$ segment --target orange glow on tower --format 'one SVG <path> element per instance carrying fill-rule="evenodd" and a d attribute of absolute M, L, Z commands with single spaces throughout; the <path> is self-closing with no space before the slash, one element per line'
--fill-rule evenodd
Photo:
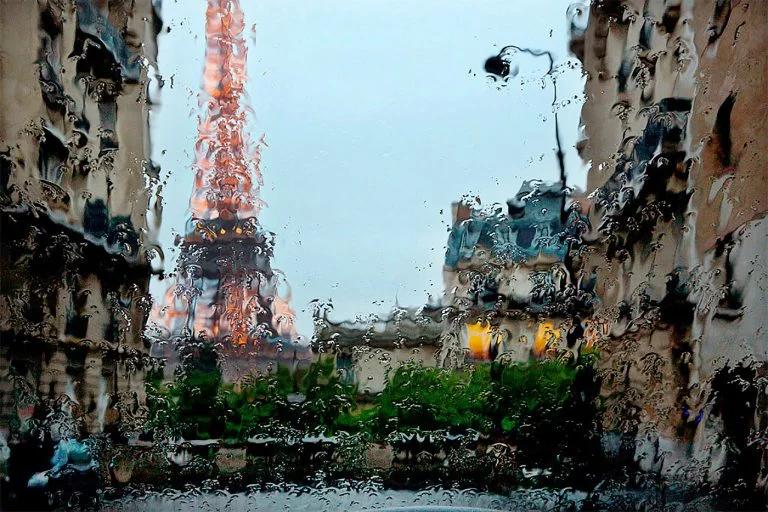
<path fill-rule="evenodd" d="M 247 79 L 247 44 L 243 35 L 244 17 L 239 0 L 208 0 L 205 30 L 206 47 L 202 86 L 205 102 L 198 124 L 198 135 L 195 145 L 195 175 L 190 203 L 191 221 L 181 246 L 175 284 L 165 296 L 165 305 L 154 312 L 155 321 L 171 334 L 188 332 L 195 337 L 203 333 L 229 346 L 239 347 L 268 340 L 296 340 L 298 336 L 294 324 L 295 314 L 289 303 L 290 289 L 284 298 L 279 295 L 280 288 L 287 288 L 281 273 L 272 269 L 270 264 L 274 242 L 272 236 L 260 228 L 258 216 L 264 204 L 258 195 L 263 182 L 260 168 L 262 147 L 266 146 L 263 136 L 254 143 L 248 136 L 249 109 L 244 104 L 244 90 Z"/>
<path fill-rule="evenodd" d="M 244 28 L 244 16 L 238 0 L 209 0 L 206 15 L 206 53 L 203 77 L 203 89 L 208 98 L 204 114 L 198 124 L 198 137 L 195 145 L 196 163 L 196 175 L 190 205 L 193 219 L 217 219 L 229 220 L 257 217 L 262 205 L 258 195 L 259 189 L 263 184 L 260 168 L 262 137 L 256 144 L 252 143 L 244 133 L 247 116 L 241 102 L 247 77 L 246 71 L 248 47 L 242 33 Z"/>

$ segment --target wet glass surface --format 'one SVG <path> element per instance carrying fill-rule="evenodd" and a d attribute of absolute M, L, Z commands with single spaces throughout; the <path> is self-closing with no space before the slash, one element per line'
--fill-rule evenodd
<path fill-rule="evenodd" d="M 742 0 L 650 0 L 423 2 L 180 0 L 0 0 L 0 510 L 440 510 L 655 511 L 766 510 L 768 495 L 768 304 L 766 115 L 768 3 Z"/>

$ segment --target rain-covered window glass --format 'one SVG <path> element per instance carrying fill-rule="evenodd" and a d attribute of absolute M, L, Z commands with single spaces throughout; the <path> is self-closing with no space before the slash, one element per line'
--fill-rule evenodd
<path fill-rule="evenodd" d="M 190 511 L 195 510 L 683 511 L 764 510 L 768 507 L 768 185 L 768 2 L 753 0 L 482 0 L 264 0 L 1 0 L 0 19 L 0 510 Z"/>

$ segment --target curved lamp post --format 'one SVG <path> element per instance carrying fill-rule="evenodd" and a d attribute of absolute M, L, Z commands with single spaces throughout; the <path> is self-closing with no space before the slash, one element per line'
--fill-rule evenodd
<path fill-rule="evenodd" d="M 490 57 L 486 61 L 484 67 L 487 73 L 503 78 L 507 78 L 510 74 L 510 62 L 511 56 L 518 52 L 526 53 L 534 57 L 540 57 L 544 56 L 548 58 L 549 64 L 546 75 L 552 76 L 553 86 L 553 99 L 552 103 L 555 122 L 555 136 L 557 148 L 556 154 L 558 162 L 560 174 L 560 180 L 564 189 L 566 185 L 566 174 L 564 162 L 564 154 L 562 150 L 559 128 L 558 114 L 555 108 L 557 100 L 557 87 L 556 80 L 553 74 L 554 66 L 554 59 L 551 51 L 541 50 L 533 50 L 513 45 L 507 45 L 500 50 L 498 54 Z"/>

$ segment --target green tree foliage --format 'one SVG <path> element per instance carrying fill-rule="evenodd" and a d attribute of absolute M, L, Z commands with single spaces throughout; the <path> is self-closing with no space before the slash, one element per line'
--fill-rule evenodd
<path fill-rule="evenodd" d="M 487 366 L 480 366 L 461 372 L 438 368 L 427 368 L 414 363 L 400 368 L 395 372 L 377 401 L 378 408 L 375 420 L 375 429 L 381 433 L 415 428 L 429 430 L 446 428 L 488 430 L 488 420 L 485 414 L 489 396 L 489 374 Z"/>
<path fill-rule="evenodd" d="M 174 436 L 181 436 L 187 439 L 206 439 L 218 437 L 223 433 L 225 422 L 225 408 L 219 392 L 222 386 L 222 375 L 215 345 L 208 342 L 199 342 L 186 348 L 181 354 L 182 362 L 176 371 L 175 380 L 168 384 L 162 384 L 157 375 L 150 379 L 147 386 L 149 413 L 148 427 L 161 429 Z"/>
<path fill-rule="evenodd" d="M 267 424 L 287 424 L 291 422 L 293 414 L 291 404 L 288 399 L 288 395 L 294 390 L 294 380 L 287 367 L 279 366 L 276 372 L 261 375 L 246 377 L 237 389 L 232 384 L 228 384 L 223 387 L 221 394 L 227 410 L 226 425 L 224 437 L 234 439 L 244 439 L 257 432 L 259 428 Z"/>
<path fill-rule="evenodd" d="M 356 388 L 343 383 L 336 372 L 333 358 L 321 357 L 301 376 L 281 366 L 274 372 L 248 377 L 237 385 L 223 384 L 215 350 L 203 345 L 186 357 L 172 384 L 163 385 L 156 379 L 149 379 L 150 428 L 161 426 L 171 433 L 188 439 L 218 437 L 243 440 L 258 433 L 273 435 L 276 431 L 335 434 L 342 432 L 357 433 L 384 440 L 390 433 L 414 430 L 447 430 L 459 432 L 471 429 L 512 442 L 539 464 L 554 464 L 558 457 L 582 458 L 595 449 L 598 384 L 593 367 L 597 354 L 585 356 L 575 363 L 558 360 L 507 363 L 501 362 L 471 366 L 459 371 L 408 364 L 397 369 L 391 376 L 385 389 L 373 402 L 356 406 Z"/>
<path fill-rule="evenodd" d="M 588 472 L 600 470 L 594 456 L 600 452 L 599 441 L 598 403 L 599 385 L 594 368 L 596 354 L 590 354 L 573 363 L 556 359 L 513 364 L 494 363 L 491 368 L 492 388 L 488 412 L 494 424 L 496 433 L 505 437 L 518 447 L 518 462 L 524 465 L 550 468 L 556 476 L 589 479 Z"/>
<path fill-rule="evenodd" d="M 493 381 L 491 388 L 492 400 L 489 401 L 487 412 L 493 420 L 494 425 L 504 432 L 509 433 L 518 431 L 521 426 L 531 422 L 538 416 L 545 416 L 558 410 L 569 396 L 570 389 L 575 377 L 575 368 L 557 360 L 546 361 L 535 361 L 523 364 L 513 364 L 493 363 L 491 370 Z"/>
<path fill-rule="evenodd" d="M 225 438 L 243 440 L 255 434 L 294 431 L 333 433 L 343 426 L 337 421 L 355 406 L 356 388 L 341 382 L 331 358 L 321 358 L 310 366 L 302 377 L 298 372 L 292 374 L 287 367 L 278 366 L 276 371 L 248 376 L 236 385 L 223 383 L 217 355 L 213 346 L 202 344 L 195 350 L 188 351 L 172 383 L 163 384 L 159 374 L 148 379 L 147 391 L 150 413 L 147 425 L 149 429 L 163 431 L 172 437 L 179 436 L 189 439 Z"/>
<path fill-rule="evenodd" d="M 304 426 L 321 428 L 323 430 L 335 430 L 338 418 L 344 413 L 349 411 L 355 404 L 356 388 L 343 383 L 335 369 L 335 360 L 330 357 L 322 357 L 312 364 L 302 382 L 301 389 L 306 398 L 301 406 L 301 421 Z"/>

